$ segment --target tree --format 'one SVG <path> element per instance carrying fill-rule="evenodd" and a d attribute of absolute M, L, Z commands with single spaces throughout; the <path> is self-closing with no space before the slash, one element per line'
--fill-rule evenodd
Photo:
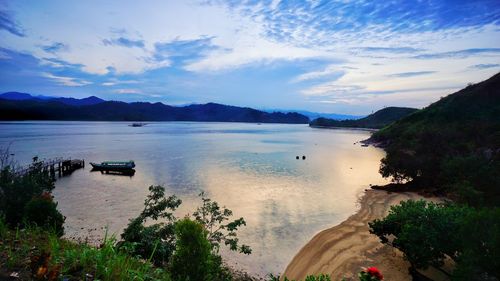
<path fill-rule="evenodd" d="M 471 275 L 478 279 L 483 278 L 483 280 L 494 280 L 488 277 L 495 277 L 498 281 L 500 278 L 500 273 L 498 269 L 500 268 L 500 208 L 482 208 L 472 212 L 466 217 L 464 217 L 459 234 L 462 239 L 462 245 L 461 254 L 458 259 L 456 269 L 453 273 L 455 280 L 472 280 Z"/>
<path fill-rule="evenodd" d="M 459 232 L 461 228 L 461 220 L 472 211 L 470 208 L 453 205 L 443 205 L 421 200 L 417 201 L 409 200 L 396 206 L 392 206 L 388 215 L 382 220 L 375 220 L 369 223 L 371 233 L 379 236 L 381 242 L 391 245 L 403 252 L 406 259 L 410 262 L 413 267 L 425 269 L 430 266 L 433 266 L 440 270 L 445 258 L 449 257 L 457 261 L 457 256 L 461 249 L 461 238 Z"/>
<path fill-rule="evenodd" d="M 206 197 L 205 193 L 201 192 L 199 195 L 202 200 L 202 206 L 198 207 L 196 211 L 192 214 L 195 220 L 204 225 L 207 230 L 207 238 L 212 244 L 215 251 L 218 252 L 220 248 L 220 244 L 223 243 L 229 246 L 230 250 L 237 251 L 246 254 L 251 254 L 251 249 L 247 244 L 239 245 L 239 240 L 236 233 L 241 226 L 246 225 L 245 219 L 240 218 L 230 221 L 228 220 L 233 214 L 233 212 L 224 206 L 220 208 L 219 204 Z"/>

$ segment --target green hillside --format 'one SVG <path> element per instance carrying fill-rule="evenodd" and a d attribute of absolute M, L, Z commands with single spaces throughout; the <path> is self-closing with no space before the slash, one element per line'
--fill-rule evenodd
<path fill-rule="evenodd" d="M 312 121 L 310 124 L 311 127 L 340 127 L 363 128 L 370 128 L 377 129 L 382 128 L 404 117 L 417 111 L 418 110 L 413 108 L 395 107 L 387 107 L 365 117 L 360 119 L 352 120 L 336 120 L 324 118 L 318 118 Z"/>
<path fill-rule="evenodd" d="M 426 108 L 408 116 L 373 134 L 370 141 L 378 143 L 386 148 L 387 154 L 382 161 L 380 172 L 386 177 L 391 177 L 398 182 L 409 181 L 421 188 L 430 188 L 438 192 L 442 192 L 472 204 L 485 204 L 500 205 L 500 73 L 487 80 L 477 84 L 471 85 L 432 104 Z"/>

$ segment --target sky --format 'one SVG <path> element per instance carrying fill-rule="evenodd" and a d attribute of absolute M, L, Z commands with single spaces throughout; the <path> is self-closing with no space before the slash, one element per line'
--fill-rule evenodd
<path fill-rule="evenodd" d="M 460 1 L 411 0 L 379 1 L 354 0 L 254 1 L 183 0 L 173 1 L 44 1 L 0 0 L 0 92 L 15 91 L 34 94 L 82 98 L 93 95 L 109 100 L 161 102 L 174 105 L 213 102 L 264 109 L 297 109 L 321 112 L 363 115 L 387 106 L 425 107 L 434 101 L 466 86 L 486 79 L 500 71 L 500 0 Z"/>

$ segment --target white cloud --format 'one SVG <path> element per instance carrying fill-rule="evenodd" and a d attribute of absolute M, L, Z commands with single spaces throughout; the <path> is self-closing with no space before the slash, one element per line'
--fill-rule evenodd
<path fill-rule="evenodd" d="M 114 93 L 121 94 L 143 94 L 143 92 L 142 91 L 138 89 L 128 88 L 125 88 L 121 89 L 117 89 L 113 91 Z"/>
<path fill-rule="evenodd" d="M 66 86 L 74 87 L 78 87 L 92 84 L 92 82 L 84 80 L 71 77 L 59 76 L 54 75 L 50 73 L 42 73 L 41 76 L 44 77 L 52 79 L 58 83 L 59 84 Z"/>

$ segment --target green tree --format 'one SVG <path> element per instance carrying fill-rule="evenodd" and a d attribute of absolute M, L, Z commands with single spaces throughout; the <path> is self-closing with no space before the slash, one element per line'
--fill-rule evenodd
<path fill-rule="evenodd" d="M 180 281 L 186 281 L 190 280 L 194 281 L 211 280 L 210 270 L 212 244 L 206 239 L 207 236 L 207 232 L 201 224 L 186 218 L 175 223 L 176 246 L 174 254 L 172 258 L 171 270 L 173 279 Z"/>
<path fill-rule="evenodd" d="M 494 277 L 498 280 L 500 279 L 500 248 L 500 208 L 482 208 L 469 214 L 468 216 L 464 217 L 459 234 L 462 239 L 462 246 L 461 253 L 457 260 L 457 266 L 453 273 L 455 280 L 464 280 L 462 281 L 476 279 L 490 280 L 494 278 L 486 278 L 487 276 Z"/>
<path fill-rule="evenodd" d="M 456 260 L 462 246 L 462 241 L 459 233 L 461 228 L 461 220 L 470 213 L 472 209 L 455 205 L 444 205 L 428 202 L 421 200 L 417 201 L 409 200 L 398 205 L 392 206 L 388 215 L 382 220 L 375 220 L 369 223 L 371 233 L 379 236 L 381 242 L 391 245 L 403 252 L 406 259 L 410 262 L 413 267 L 425 269 L 431 265 L 440 270 L 446 257 Z"/>
<path fill-rule="evenodd" d="M 237 232 L 240 227 L 247 225 L 244 219 L 240 218 L 230 221 L 230 217 L 234 214 L 232 211 L 224 206 L 220 208 L 219 204 L 206 197 L 205 193 L 201 192 L 199 195 L 202 200 L 202 206 L 198 207 L 196 211 L 193 214 L 194 219 L 205 226 L 207 230 L 207 238 L 213 246 L 215 253 L 219 251 L 221 243 L 229 246 L 230 250 L 246 254 L 251 254 L 251 248 L 246 244 L 239 245 L 239 240 L 237 237 Z"/>

